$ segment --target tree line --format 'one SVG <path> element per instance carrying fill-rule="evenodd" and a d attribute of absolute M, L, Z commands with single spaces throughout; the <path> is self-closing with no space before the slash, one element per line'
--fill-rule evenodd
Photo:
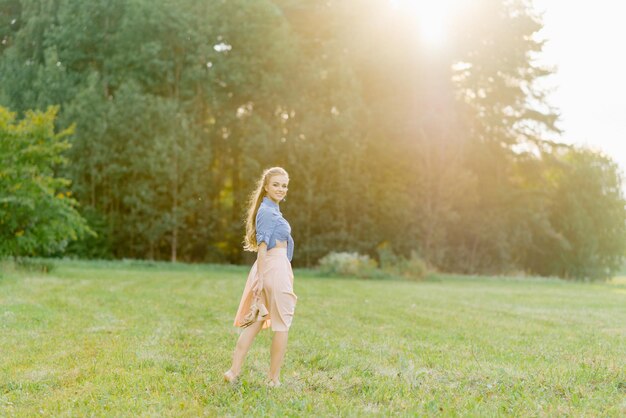
<path fill-rule="evenodd" d="M 78 225 L 83 237 L 55 250 L 50 245 L 12 246 L 14 254 L 68 254 L 99 258 L 137 258 L 240 263 L 252 256 L 242 251 L 246 199 L 263 168 L 280 164 L 290 173 L 290 193 L 280 209 L 291 224 L 296 246 L 294 266 L 312 266 L 329 251 L 355 251 L 376 256 L 376 249 L 386 245 L 402 256 L 415 251 L 440 270 L 470 273 L 499 273 L 516 271 L 576 278 L 603 278 L 618 269 L 626 251 L 626 216 L 621 174 L 615 162 L 605 155 L 559 143 L 558 110 L 549 106 L 537 82 L 552 72 L 534 63 L 543 43 L 535 36 L 542 26 L 529 1 L 479 0 L 451 19 L 446 47 L 436 50 L 423 42 L 413 2 L 365 0 L 319 2 L 308 0 L 92 0 L 0 0 L 0 104 L 26 119 L 27 111 L 59 106 L 54 118 L 57 133 L 75 124 L 63 156 L 68 162 L 49 161 L 56 177 L 71 181 L 56 185 L 58 193 L 72 194 L 66 210 L 76 210 L 87 223 Z M 0 211 L 7 220 L 18 209 L 8 186 L 1 190 Z M 15 238 L 29 223 L 6 221 L 2 235 Z"/>

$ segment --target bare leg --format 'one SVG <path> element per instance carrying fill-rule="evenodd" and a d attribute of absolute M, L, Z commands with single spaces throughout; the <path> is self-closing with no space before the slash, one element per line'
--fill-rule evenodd
<path fill-rule="evenodd" d="M 256 336 L 261 329 L 263 321 L 258 321 L 243 330 L 239 337 L 234 351 L 232 364 L 230 371 L 236 376 L 240 374 L 243 363 L 248 351 L 252 344 Z"/>
<path fill-rule="evenodd" d="M 271 357 L 269 377 L 273 383 L 279 383 L 280 370 L 283 362 L 288 340 L 288 331 L 275 331 L 272 338 L 271 353 Z"/>

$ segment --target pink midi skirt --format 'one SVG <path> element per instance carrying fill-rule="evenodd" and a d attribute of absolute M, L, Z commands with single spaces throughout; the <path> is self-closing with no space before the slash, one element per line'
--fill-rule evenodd
<path fill-rule="evenodd" d="M 293 290 L 294 277 L 290 262 L 287 256 L 287 249 L 282 247 L 275 247 L 267 251 L 263 273 L 264 281 L 264 289 L 260 296 L 261 300 L 269 311 L 268 319 L 263 321 L 262 329 L 270 327 L 274 331 L 288 331 L 291 325 L 295 310 L 297 297 Z M 258 279 L 257 268 L 256 260 L 249 273 L 233 325 L 239 327 L 243 324 L 245 316 L 249 310 L 254 296 L 252 290 Z"/>

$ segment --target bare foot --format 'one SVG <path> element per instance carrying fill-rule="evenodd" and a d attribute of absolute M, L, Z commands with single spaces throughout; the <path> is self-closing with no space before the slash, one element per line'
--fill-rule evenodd
<path fill-rule="evenodd" d="M 235 375 L 230 369 L 223 374 L 225 382 L 234 383 L 237 381 L 238 377 L 238 375 Z"/>
<path fill-rule="evenodd" d="M 280 381 L 278 380 L 269 380 L 267 384 L 270 387 L 280 387 L 281 385 Z"/>

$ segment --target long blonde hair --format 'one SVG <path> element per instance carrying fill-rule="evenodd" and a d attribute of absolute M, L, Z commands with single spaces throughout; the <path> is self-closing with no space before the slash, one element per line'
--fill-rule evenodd
<path fill-rule="evenodd" d="M 288 177 L 288 173 L 282 167 L 272 167 L 264 170 L 262 175 L 258 181 L 254 190 L 249 196 L 246 224 L 246 232 L 243 243 L 244 243 L 244 250 L 255 252 L 258 250 L 258 244 L 256 238 L 256 216 L 261 203 L 263 199 L 267 194 L 264 187 L 269 184 L 271 177 L 278 175 L 283 175 Z"/>

